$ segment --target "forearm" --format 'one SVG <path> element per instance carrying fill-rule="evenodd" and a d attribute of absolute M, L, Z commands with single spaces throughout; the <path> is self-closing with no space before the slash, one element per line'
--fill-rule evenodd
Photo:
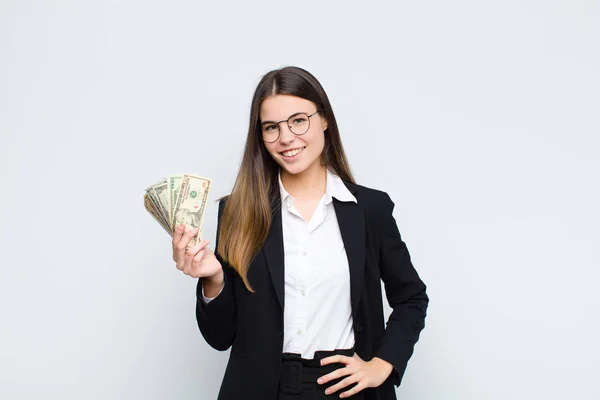
<path fill-rule="evenodd" d="M 387 326 L 380 347 L 374 355 L 391 363 L 395 370 L 394 377 L 395 384 L 399 385 L 405 371 L 407 364 L 413 353 L 414 347 L 418 340 L 421 332 L 425 325 L 426 312 L 428 304 L 428 299 L 424 285 L 422 291 L 400 304 L 395 304 L 392 312 L 387 322 Z"/>
<path fill-rule="evenodd" d="M 200 330 L 207 343 L 217 350 L 225 350 L 229 348 L 233 341 L 235 326 L 235 300 L 233 290 L 233 283 L 230 268 L 228 267 L 224 272 L 221 292 L 214 293 L 215 298 L 207 304 L 203 300 L 201 291 L 204 286 L 203 278 L 199 279 L 197 290 L 196 319 Z M 208 290 L 213 290 L 213 284 L 218 282 L 212 282 L 208 284 Z"/>

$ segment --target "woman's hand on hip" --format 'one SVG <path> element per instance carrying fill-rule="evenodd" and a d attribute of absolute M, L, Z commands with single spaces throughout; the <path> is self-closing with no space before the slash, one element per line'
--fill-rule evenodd
<path fill-rule="evenodd" d="M 318 383 L 322 385 L 332 380 L 346 377 L 334 385 L 328 388 L 325 393 L 329 395 L 334 393 L 352 384 L 357 384 L 351 389 L 341 393 L 339 397 L 344 398 L 349 397 L 367 388 L 380 386 L 389 376 L 393 369 L 393 365 L 382 359 L 376 357 L 369 361 L 364 361 L 356 353 L 351 357 L 340 355 L 336 355 L 325 358 L 321 360 L 321 365 L 325 365 L 333 363 L 340 363 L 345 364 L 345 367 L 336 370 L 318 379 Z"/>
<path fill-rule="evenodd" d="M 172 243 L 173 253 L 173 259 L 176 263 L 176 267 L 185 274 L 195 278 L 206 278 L 215 284 L 222 283 L 223 278 L 221 265 L 210 248 L 207 247 L 210 241 L 206 240 L 200 241 L 194 246 L 186 250 L 188 245 L 197 232 L 197 228 L 189 231 L 186 234 L 184 224 L 180 224 L 176 229 L 173 235 Z"/>

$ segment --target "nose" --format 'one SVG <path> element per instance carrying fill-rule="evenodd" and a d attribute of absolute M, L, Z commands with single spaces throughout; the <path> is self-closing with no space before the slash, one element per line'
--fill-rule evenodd
<path fill-rule="evenodd" d="M 280 134 L 279 139 L 280 143 L 285 144 L 289 143 L 294 141 L 296 136 L 290 129 L 287 123 L 288 122 L 284 122 L 280 124 L 279 125 Z"/>

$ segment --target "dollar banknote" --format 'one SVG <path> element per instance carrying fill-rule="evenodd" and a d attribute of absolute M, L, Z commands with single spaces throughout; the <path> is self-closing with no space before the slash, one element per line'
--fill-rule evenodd
<path fill-rule="evenodd" d="M 202 223 L 207 200 L 211 184 L 211 180 L 194 174 L 184 174 L 182 180 L 175 207 L 173 209 L 173 227 L 183 223 L 186 227 L 186 232 L 197 227 L 199 231 L 189 243 L 190 247 L 195 245 L 198 241 L 202 240 Z"/>
<path fill-rule="evenodd" d="M 174 207 L 175 207 L 183 178 L 183 175 L 169 175 L 167 178 L 168 183 L 169 197 L 168 195 L 169 205 L 168 211 L 169 213 L 169 222 L 170 226 L 173 226 Z"/>
<path fill-rule="evenodd" d="M 169 222 L 164 213 L 159 203 L 159 199 L 154 190 L 154 186 L 161 184 L 159 183 L 150 186 L 146 190 L 145 196 L 145 200 L 148 199 L 151 204 L 153 209 L 163 225 L 169 226 Z"/>
<path fill-rule="evenodd" d="M 148 187 L 144 196 L 144 207 L 152 216 L 171 236 L 178 225 L 184 224 L 186 233 L 198 227 L 198 232 L 188 244 L 188 248 L 193 246 L 202 239 L 202 224 L 212 180 L 196 174 L 172 174 Z"/>
<path fill-rule="evenodd" d="M 170 228 L 165 223 L 161 218 L 159 214 L 155 208 L 154 205 L 150 199 L 149 195 L 146 193 L 144 196 L 144 204 L 145 208 L 154 218 L 165 230 L 168 234 L 172 236 L 172 232 Z"/>
<path fill-rule="evenodd" d="M 155 199 L 155 203 L 168 226 L 173 230 L 168 218 L 168 202 L 167 198 L 168 192 L 168 188 L 167 179 L 164 179 L 154 185 L 152 185 L 150 189 L 151 197 Z"/>

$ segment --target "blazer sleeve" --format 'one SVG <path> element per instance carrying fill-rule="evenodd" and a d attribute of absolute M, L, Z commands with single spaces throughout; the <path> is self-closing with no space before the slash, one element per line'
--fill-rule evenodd
<path fill-rule="evenodd" d="M 220 255 L 217 251 L 220 221 L 224 205 L 224 199 L 219 202 L 217 230 L 214 252 L 223 269 L 224 281 L 224 285 L 220 293 L 212 300 L 208 303 L 204 303 L 202 295 L 202 282 L 203 278 L 199 278 L 196 290 L 196 320 L 201 333 L 209 345 L 218 350 L 224 351 L 228 349 L 232 344 L 235 333 L 235 299 L 234 286 L 233 282 L 235 271 L 229 264 L 225 263 Z"/>
<path fill-rule="evenodd" d="M 395 367 L 389 378 L 395 385 L 399 386 L 412 353 L 421 331 L 425 325 L 425 320 L 429 299 L 426 293 L 426 286 L 419 276 L 412 264 L 408 250 L 400 234 L 395 220 L 392 214 L 394 205 L 388 194 L 384 192 L 385 196 L 380 212 L 380 259 L 379 263 L 381 278 L 384 283 L 387 299 L 390 306 L 393 310 L 388 320 L 381 344 L 375 356 L 390 362 Z"/>

